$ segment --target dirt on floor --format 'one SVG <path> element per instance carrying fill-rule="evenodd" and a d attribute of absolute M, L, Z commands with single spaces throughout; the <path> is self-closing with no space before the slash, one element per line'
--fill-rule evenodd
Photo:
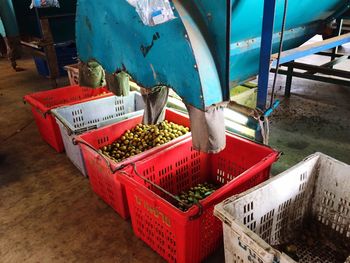
<path fill-rule="evenodd" d="M 0 262 L 136 262 L 165 262 L 133 234 L 131 223 L 120 218 L 113 210 L 94 194 L 89 185 L 89 181 L 81 175 L 64 154 L 58 154 L 50 146 L 43 142 L 37 130 L 29 105 L 25 105 L 22 99 L 24 95 L 46 89 L 50 89 L 50 81 L 37 74 L 32 60 L 28 58 L 19 61 L 19 66 L 23 67 L 25 71 L 15 73 L 11 68 L 7 60 L 0 58 L 0 220 Z M 58 81 L 60 86 L 68 84 L 67 79 L 62 79 Z"/>

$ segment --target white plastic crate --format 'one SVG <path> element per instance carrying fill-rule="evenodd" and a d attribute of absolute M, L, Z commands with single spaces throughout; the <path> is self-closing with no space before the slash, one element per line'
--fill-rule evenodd
<path fill-rule="evenodd" d="M 79 85 L 79 71 L 78 64 L 71 64 L 73 65 L 68 65 L 64 66 L 64 68 L 67 72 L 70 84 L 71 85 Z"/>
<path fill-rule="evenodd" d="M 81 171 L 84 176 L 87 176 L 84 161 L 79 146 L 73 144 L 73 140 L 74 136 L 90 130 L 95 129 L 130 118 L 134 116 L 143 114 L 144 103 L 140 94 L 136 92 L 130 92 L 130 96 L 122 97 L 112 96 L 87 102 L 64 107 L 57 108 L 52 111 L 60 128 L 66 153 L 69 158 L 76 167 Z"/>
<path fill-rule="evenodd" d="M 344 246 L 350 245 L 350 166 L 320 153 L 316 153 L 285 172 L 239 195 L 231 197 L 215 207 L 214 213 L 223 223 L 225 255 L 226 262 L 249 263 L 255 262 L 268 263 L 285 263 L 296 262 L 292 258 L 272 247 L 284 244 L 293 244 L 297 249 L 297 255 L 301 263 L 319 263 L 342 262 L 350 263 L 350 249 L 348 253 L 346 247 L 343 259 L 339 259 L 340 254 L 339 247 L 343 247 L 342 252 L 344 252 Z M 320 226 L 318 234 L 323 237 L 314 241 L 305 243 L 300 236 L 301 231 L 311 224 Z M 321 242 L 326 235 L 328 240 L 324 243 Z"/>

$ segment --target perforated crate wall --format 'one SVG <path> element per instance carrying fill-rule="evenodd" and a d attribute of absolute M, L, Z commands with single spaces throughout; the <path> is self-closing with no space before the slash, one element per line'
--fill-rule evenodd
<path fill-rule="evenodd" d="M 123 97 L 112 96 L 105 98 L 97 99 L 93 101 L 53 109 L 52 112 L 55 116 L 60 129 L 67 156 L 72 162 L 81 172 L 86 177 L 87 173 L 81 152 L 79 146 L 73 143 L 73 138 L 78 134 L 124 120 L 138 115 L 142 115 L 143 113 L 144 104 L 141 95 L 135 92 L 131 92 L 129 96 Z"/>
<path fill-rule="evenodd" d="M 225 223 L 225 241 L 225 255 L 228 262 L 239 259 L 249 263 L 249 257 L 253 257 L 265 263 L 272 263 L 274 257 L 284 262 L 295 262 L 291 259 L 270 247 L 291 242 L 297 246 L 300 253 L 301 262 L 334 262 L 337 252 L 326 249 L 322 243 L 309 247 L 295 239 L 307 221 L 311 219 L 316 220 L 338 232 L 346 242 L 350 242 L 350 166 L 319 153 L 309 157 L 304 161 L 278 176 L 251 190 L 227 200 L 216 207 L 215 214 Z M 254 251 L 253 255 L 249 255 L 249 251 Z M 256 237 L 252 232 L 258 235 Z"/>
<path fill-rule="evenodd" d="M 71 105 L 113 95 L 105 88 L 100 88 L 94 89 L 77 86 L 70 86 L 66 87 L 51 90 L 38 92 L 24 96 L 24 100 L 32 106 L 32 113 L 42 138 L 58 152 L 64 152 L 64 146 L 59 128 L 54 117 L 50 111 L 55 108 L 67 105 Z"/>
<path fill-rule="evenodd" d="M 79 144 L 83 153 L 83 157 L 90 180 L 90 183 L 94 192 L 98 195 L 120 215 L 125 219 L 129 217 L 128 207 L 125 194 L 124 187 L 120 184 L 117 173 L 113 174 L 104 160 L 97 152 L 100 148 L 109 144 L 110 144 L 123 135 L 125 131 L 130 130 L 142 122 L 142 116 L 135 116 L 126 120 L 97 129 L 78 136 L 77 139 L 89 144 L 95 149 L 93 150 L 83 144 Z M 114 170 L 123 165 L 130 162 L 135 162 L 146 157 L 173 145 L 191 136 L 192 134 L 188 133 L 165 144 L 155 147 L 144 152 L 128 158 L 118 163 L 109 159 L 111 165 Z M 184 115 L 166 108 L 165 119 L 169 121 L 189 127 L 189 119 Z"/>
<path fill-rule="evenodd" d="M 215 193 L 201 201 L 202 208 L 202 214 L 192 219 L 198 212 L 198 207 L 192 207 L 187 212 L 183 212 L 174 206 L 174 201 L 167 194 L 135 174 L 133 167 L 126 167 L 119 174 L 120 178 L 125 186 L 134 232 L 152 248 L 169 262 L 199 262 L 216 250 L 218 246 L 222 241 L 222 227 L 220 221 L 213 216 L 214 205 L 231 195 L 245 190 L 255 185 L 250 183 L 260 183 L 268 178 L 271 164 L 276 160 L 278 154 L 271 149 L 232 135 L 226 135 L 227 146 L 223 151 L 217 154 L 204 154 L 193 149 L 191 139 L 185 140 L 154 155 L 143 159 L 136 163 L 137 172 L 174 195 L 178 195 L 181 191 L 185 191 L 199 183 L 209 182 L 217 184 L 219 188 Z"/>
<path fill-rule="evenodd" d="M 112 96 L 91 101 L 57 108 L 52 111 L 60 122 L 70 129 L 70 133 L 75 134 L 75 135 L 89 130 L 99 128 L 123 119 L 129 118 L 129 117 L 142 114 L 144 108 L 144 104 L 141 95 L 136 92 L 131 92 L 128 96 L 124 97 Z"/>

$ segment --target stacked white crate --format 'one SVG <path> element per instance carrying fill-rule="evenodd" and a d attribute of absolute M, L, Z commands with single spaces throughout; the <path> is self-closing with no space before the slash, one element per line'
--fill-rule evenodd
<path fill-rule="evenodd" d="M 90 130 L 95 129 L 127 119 L 134 116 L 143 114 L 144 107 L 144 103 L 140 94 L 134 91 L 125 97 L 112 96 L 87 102 L 58 108 L 52 110 L 53 115 L 54 115 L 59 126 L 65 148 L 66 154 L 75 166 L 81 171 L 84 176 L 88 176 L 86 172 L 84 161 L 79 146 L 74 144 L 74 136 Z"/>

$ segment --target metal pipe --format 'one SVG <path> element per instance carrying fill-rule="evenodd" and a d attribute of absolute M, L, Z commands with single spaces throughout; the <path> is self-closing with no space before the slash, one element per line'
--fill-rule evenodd
<path fill-rule="evenodd" d="M 260 54 L 259 72 L 258 91 L 257 106 L 261 111 L 265 110 L 268 90 L 269 75 L 270 69 L 270 61 L 272 50 L 272 44 L 274 24 L 275 14 L 276 0 L 265 0 L 264 3 L 263 19 L 262 28 L 261 49 Z"/>

